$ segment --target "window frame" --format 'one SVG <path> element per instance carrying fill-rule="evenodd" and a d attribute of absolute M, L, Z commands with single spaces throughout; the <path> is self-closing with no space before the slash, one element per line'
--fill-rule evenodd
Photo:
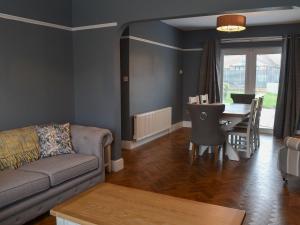
<path fill-rule="evenodd" d="M 223 102 L 223 76 L 224 56 L 227 55 L 244 55 L 246 56 L 246 60 L 245 81 L 245 93 L 248 94 L 255 93 L 256 85 L 256 67 L 257 55 L 270 54 L 282 54 L 282 47 L 280 46 L 274 46 L 272 47 L 259 47 L 237 48 L 223 48 L 221 49 L 220 60 L 220 75 L 219 80 L 221 102 Z"/>

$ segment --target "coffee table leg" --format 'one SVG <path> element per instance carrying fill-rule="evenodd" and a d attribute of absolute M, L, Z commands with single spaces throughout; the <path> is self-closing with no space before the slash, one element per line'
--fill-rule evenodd
<path fill-rule="evenodd" d="M 62 218 L 58 217 L 56 217 L 56 224 L 59 225 L 80 225 L 80 224 L 72 222 Z"/>

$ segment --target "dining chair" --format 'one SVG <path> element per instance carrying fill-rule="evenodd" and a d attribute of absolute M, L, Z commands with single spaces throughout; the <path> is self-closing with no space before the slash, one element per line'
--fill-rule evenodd
<path fill-rule="evenodd" d="M 217 146 L 219 151 L 222 150 L 226 142 L 226 132 L 222 128 L 219 122 L 225 109 L 225 104 L 207 104 L 197 105 L 189 104 L 187 106 L 191 120 L 192 126 L 191 139 L 192 147 L 192 151 L 193 161 L 197 155 L 201 155 L 206 151 L 199 152 L 199 148 L 209 146 Z"/>
<path fill-rule="evenodd" d="M 256 113 L 257 99 L 253 99 L 251 105 L 249 120 L 246 127 L 243 127 L 235 126 L 232 130 L 228 131 L 228 139 L 227 141 L 235 148 L 239 151 L 242 151 L 246 152 L 246 157 L 249 159 L 254 152 L 255 141 L 254 137 L 255 133 L 255 119 Z"/>
<path fill-rule="evenodd" d="M 200 99 L 198 95 L 194 97 L 192 96 L 189 97 L 189 104 L 200 104 Z"/>
<path fill-rule="evenodd" d="M 263 103 L 264 98 L 263 96 L 258 98 L 257 103 L 255 114 L 255 119 L 254 136 L 254 149 L 257 150 L 260 146 L 260 132 L 259 128 L 260 122 L 261 114 Z M 243 128 L 247 128 L 249 122 L 249 118 L 246 118 L 246 119 L 237 125 L 236 127 Z"/>
<path fill-rule="evenodd" d="M 259 97 L 258 100 L 257 107 L 255 126 L 255 146 L 257 150 L 260 146 L 260 128 L 259 130 L 260 125 L 260 121 L 262 109 L 263 105 L 264 97 Z"/>
<path fill-rule="evenodd" d="M 204 94 L 206 95 L 200 95 L 200 103 L 203 104 L 209 104 L 208 94 Z"/>
<path fill-rule="evenodd" d="M 231 97 L 234 103 L 249 104 L 251 104 L 252 100 L 255 99 L 255 94 L 237 94 L 233 93 L 232 92 Z"/>

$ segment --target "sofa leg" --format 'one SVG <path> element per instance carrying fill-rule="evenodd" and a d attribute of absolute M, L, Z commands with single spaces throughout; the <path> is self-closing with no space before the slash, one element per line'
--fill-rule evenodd
<path fill-rule="evenodd" d="M 112 162 L 111 157 L 111 145 L 107 145 L 109 146 L 105 147 L 104 152 L 104 161 L 106 172 L 111 173 L 112 169 L 112 165 L 110 164 L 112 164 L 111 160 Z"/>

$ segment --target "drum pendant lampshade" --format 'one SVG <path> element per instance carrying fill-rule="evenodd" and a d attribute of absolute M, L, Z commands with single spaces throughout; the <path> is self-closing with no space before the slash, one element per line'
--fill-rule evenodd
<path fill-rule="evenodd" d="M 246 29 L 246 17 L 241 15 L 222 15 L 217 18 L 217 29 L 218 31 L 227 32 L 237 32 L 242 31 Z"/>

